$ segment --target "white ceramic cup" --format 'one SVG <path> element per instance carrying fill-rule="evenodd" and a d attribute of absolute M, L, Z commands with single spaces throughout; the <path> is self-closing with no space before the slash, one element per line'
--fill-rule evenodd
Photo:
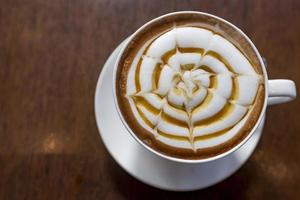
<path fill-rule="evenodd" d="M 141 27 L 134 33 L 130 36 L 127 42 L 121 50 L 117 58 L 114 69 L 113 74 L 113 95 L 116 108 L 120 118 L 122 122 L 129 132 L 133 138 L 144 147 L 155 154 L 165 159 L 171 160 L 176 162 L 187 163 L 202 163 L 211 161 L 222 158 L 232 153 L 242 146 L 252 135 L 255 131 L 260 123 L 261 123 L 266 111 L 266 107 L 270 105 L 282 103 L 290 101 L 296 98 L 296 88 L 295 83 L 291 80 L 281 79 L 269 80 L 267 74 L 266 67 L 264 62 L 258 51 L 250 39 L 238 28 L 234 25 L 227 21 L 221 18 L 207 13 L 191 11 L 181 11 L 167 14 L 154 19 L 145 24 Z M 124 51 L 133 37 L 138 34 L 147 27 L 153 23 L 164 18 L 168 17 L 172 15 L 179 15 L 182 14 L 188 14 L 205 16 L 213 18 L 220 22 L 225 23 L 230 26 L 242 35 L 251 46 L 257 56 L 262 67 L 263 74 L 265 85 L 265 97 L 264 104 L 259 117 L 256 123 L 253 127 L 250 133 L 238 144 L 224 153 L 211 157 L 203 159 L 186 159 L 178 158 L 166 155 L 159 152 L 153 149 L 142 142 L 134 133 L 129 126 L 121 113 L 116 95 L 116 84 L 117 70 L 122 55 Z"/>

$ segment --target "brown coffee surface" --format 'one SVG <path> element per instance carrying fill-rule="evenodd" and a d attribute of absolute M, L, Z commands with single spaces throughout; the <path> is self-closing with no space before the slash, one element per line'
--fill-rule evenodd
<path fill-rule="evenodd" d="M 235 136 L 223 143 L 212 147 L 198 149 L 194 150 L 185 148 L 177 148 L 166 144 L 156 139 L 154 135 L 140 125 L 135 117 L 128 100 L 126 88 L 127 80 L 129 71 L 132 66 L 133 61 L 139 51 L 147 42 L 152 41 L 164 33 L 176 27 L 199 27 L 210 30 L 219 35 L 225 38 L 233 44 L 249 61 L 258 75 L 263 75 L 262 67 L 259 61 L 259 57 L 249 43 L 242 34 L 229 24 L 221 21 L 213 17 L 199 14 L 185 13 L 166 16 L 145 26 L 139 33 L 134 35 L 130 42 L 127 45 L 119 61 L 116 77 L 116 86 L 117 102 L 123 117 L 130 128 L 140 141 L 157 151 L 166 155 L 179 158 L 188 159 L 200 159 L 212 157 L 227 151 L 234 147 L 245 139 L 255 125 L 261 113 L 265 100 L 265 90 L 264 83 L 262 78 L 253 103 L 251 108 L 248 112 L 249 116 L 243 126 L 239 130 Z M 181 49 L 181 51 L 202 51 L 198 49 Z M 171 56 L 175 52 L 169 52 L 170 55 L 164 55 L 166 59 Z M 172 123 L 180 125 L 180 122 L 172 120 Z M 185 68 L 189 69 L 192 67 L 187 65 Z M 136 102 L 140 100 L 135 97 Z M 224 134 L 226 131 L 217 134 Z M 208 138 L 199 138 L 203 140 Z M 239 94 L 231 94 L 234 96 Z M 182 138 L 174 138 L 179 140 Z M 218 56 L 211 53 L 214 56 Z M 213 85 L 213 80 L 211 84 Z"/>

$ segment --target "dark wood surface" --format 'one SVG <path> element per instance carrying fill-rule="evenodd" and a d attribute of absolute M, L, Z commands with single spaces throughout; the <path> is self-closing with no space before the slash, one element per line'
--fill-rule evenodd
<path fill-rule="evenodd" d="M 290 103 L 268 108 L 266 124 L 260 143 L 248 162 L 236 173 L 226 180 L 210 188 L 194 192 L 180 193 L 162 191 L 143 184 L 131 177 L 117 165 L 104 147 L 96 127 L 93 102 L 96 83 L 103 64 L 115 47 L 126 37 L 147 21 L 158 16 L 172 11 L 187 10 L 205 11 L 222 17 L 237 25 L 253 40 L 260 52 L 268 61 L 269 78 L 288 78 L 300 83 L 300 2 L 296 0 L 248 1 L 210 1 L 173 1 L 151 0 L 135 1 L 117 0 L 113 1 L 105 0 L 11 0 L 7 1 L 1 0 L 0 5 L 0 199 L 128 199 L 217 199 L 221 198 L 236 199 L 300 199 L 300 98 Z"/>

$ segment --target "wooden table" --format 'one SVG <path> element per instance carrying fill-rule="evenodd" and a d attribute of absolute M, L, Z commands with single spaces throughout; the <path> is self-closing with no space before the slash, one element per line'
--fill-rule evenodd
<path fill-rule="evenodd" d="M 96 83 L 103 64 L 115 47 L 126 37 L 150 19 L 169 12 L 181 10 L 193 10 L 209 12 L 224 18 L 237 25 L 253 40 L 260 52 L 268 61 L 269 78 L 288 78 L 300 82 L 300 2 L 296 0 L 248 1 L 198 1 L 177 1 L 147 0 L 139 1 L 117 0 L 113 1 L 105 0 L 13 0 L 7 1 L 1 0 L 0 7 L 0 199 L 118 199 L 197 199 L 216 199 L 220 198 L 235 199 L 300 199 L 300 98 L 290 103 L 271 107 L 267 112 L 267 121 L 261 141 L 248 162 L 236 173 L 226 180 L 205 190 L 185 193 L 166 192 L 144 185 L 130 176 L 118 166 L 108 153 L 100 139 L 94 116 L 94 95 Z"/>

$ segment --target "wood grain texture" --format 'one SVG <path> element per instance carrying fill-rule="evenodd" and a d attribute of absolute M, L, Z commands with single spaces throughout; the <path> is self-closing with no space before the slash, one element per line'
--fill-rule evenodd
<path fill-rule="evenodd" d="M 281 1 L 277 0 L 267 1 L 253 0 L 241 1 L 233 0 L 229 1 L 211 0 L 176 1 L 148 0 L 135 1 L 123 0 L 12 0 L 8 1 L 0 0 L 0 199 L 139 199 L 297 199 L 300 195 L 300 122 L 300 98 L 290 103 L 271 107 L 267 112 L 267 121 L 261 141 L 249 161 L 236 173 L 226 180 L 212 187 L 200 191 L 184 193 L 167 192 L 152 188 L 141 183 L 130 176 L 117 165 L 109 155 L 100 139 L 95 123 L 93 102 L 96 83 L 103 64 L 116 45 L 135 30 L 150 19 L 169 12 L 183 10 L 193 10 L 209 12 L 224 18 L 240 27 L 254 42 L 262 55 L 268 59 L 268 72 L 270 78 L 288 78 L 300 83 L 300 2 L 296 0 Z"/>

